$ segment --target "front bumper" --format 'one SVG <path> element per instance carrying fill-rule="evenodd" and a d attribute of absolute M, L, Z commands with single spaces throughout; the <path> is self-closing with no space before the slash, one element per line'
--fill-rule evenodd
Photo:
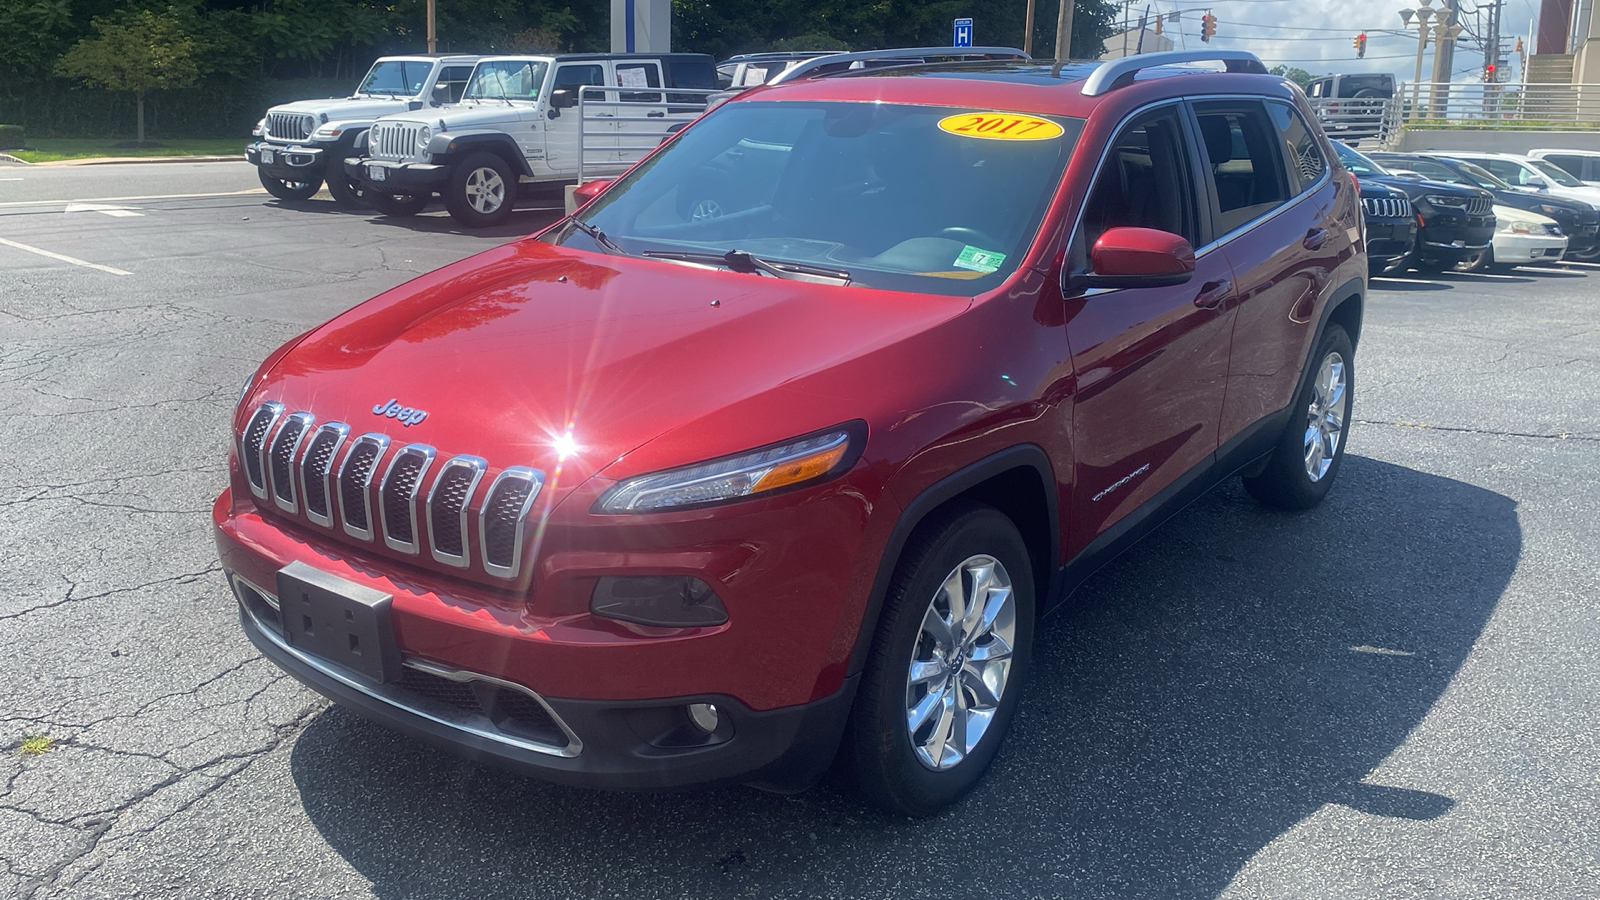
<path fill-rule="evenodd" d="M 1472 258 L 1489 247 L 1494 234 L 1495 220 L 1493 216 L 1466 216 L 1447 212 L 1425 215 L 1418 237 L 1418 254 L 1422 259 L 1452 264 Z"/>
<path fill-rule="evenodd" d="M 360 182 L 366 189 L 383 193 L 405 194 L 412 195 L 433 193 L 442 189 L 450 174 L 450 167 L 418 162 L 401 162 L 375 159 L 367 157 L 350 157 L 343 161 L 344 170 L 349 177 Z"/>
<path fill-rule="evenodd" d="M 547 698 L 501 679 L 408 656 L 401 681 L 383 685 L 291 646 L 283 637 L 274 596 L 253 584 L 230 573 L 243 627 L 253 644 L 280 668 L 327 698 L 378 723 L 463 756 L 561 784 L 610 790 L 649 790 L 739 782 L 784 792 L 803 790 L 819 779 L 830 765 L 848 717 L 859 676 L 848 676 L 839 692 L 809 703 L 763 711 L 753 710 L 731 697 L 715 695 L 611 701 Z M 719 714 L 719 725 L 709 734 L 693 725 L 686 711 L 689 703 L 713 703 Z M 493 699 L 484 705 L 471 698 L 509 693 L 521 701 L 521 713 L 509 715 Z"/>
<path fill-rule="evenodd" d="M 327 148 L 304 144 L 280 144 L 259 140 L 245 147 L 246 158 L 249 163 L 258 167 L 270 175 L 285 181 L 298 182 L 322 178 L 327 168 L 329 154 Z"/>
<path fill-rule="evenodd" d="M 1568 240 L 1565 236 L 1547 235 L 1527 235 L 1511 233 L 1497 233 L 1493 240 L 1494 261 L 1501 265 L 1552 263 L 1559 261 L 1568 249 Z"/>
<path fill-rule="evenodd" d="M 1394 218 L 1388 217 L 1370 217 L 1366 220 L 1367 250 L 1370 270 L 1377 272 L 1390 270 L 1410 256 L 1416 246 L 1417 228 L 1415 220 L 1409 217 Z"/>

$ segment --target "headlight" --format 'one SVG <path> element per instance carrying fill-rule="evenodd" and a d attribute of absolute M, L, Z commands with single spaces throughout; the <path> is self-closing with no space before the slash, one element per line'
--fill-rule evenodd
<path fill-rule="evenodd" d="M 1437 207 L 1461 210 L 1465 209 L 1470 201 L 1466 198 L 1444 195 L 1431 194 L 1424 196 L 1424 200 Z"/>
<path fill-rule="evenodd" d="M 686 467 L 630 478 L 614 486 L 596 503 L 595 512 L 608 513 L 644 512 L 700 506 L 730 501 L 819 481 L 847 470 L 859 456 L 864 444 L 865 430 L 862 423 L 854 423 L 778 445 Z"/>
<path fill-rule="evenodd" d="M 1542 233 L 1543 229 L 1529 219 L 1513 219 L 1501 218 L 1497 220 L 1496 231 L 1503 233 L 1526 234 Z"/>
<path fill-rule="evenodd" d="M 308 134 L 314 131 L 318 124 L 316 118 L 310 115 L 306 115 L 302 119 L 301 125 L 304 132 Z"/>
<path fill-rule="evenodd" d="M 1543 215 L 1554 218 L 1566 211 L 1563 209 L 1549 205 L 1541 205 L 1539 209 Z"/>
<path fill-rule="evenodd" d="M 417 136 L 417 150 L 422 151 L 426 150 L 430 141 L 432 136 L 431 131 L 426 125 L 419 129 Z"/>

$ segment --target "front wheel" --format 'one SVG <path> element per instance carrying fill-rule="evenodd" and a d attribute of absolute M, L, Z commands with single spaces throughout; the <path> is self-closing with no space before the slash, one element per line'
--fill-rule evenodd
<path fill-rule="evenodd" d="M 1344 327 L 1330 322 L 1311 360 L 1311 378 L 1303 385 L 1292 404 L 1290 420 L 1261 474 L 1243 478 L 1246 489 L 1262 505 L 1288 510 L 1304 510 L 1318 506 L 1331 487 L 1344 456 L 1354 388 L 1353 347 Z"/>
<path fill-rule="evenodd" d="M 957 506 L 924 523 L 908 543 L 896 567 L 840 755 L 864 798 L 888 812 L 911 816 L 929 815 L 961 798 L 987 770 L 1012 721 L 1030 653 L 1035 607 L 1035 588 L 1028 550 L 1014 523 L 993 507 L 975 503 Z"/>
<path fill-rule="evenodd" d="M 364 190 L 359 180 L 353 178 L 341 172 L 331 172 L 326 181 L 326 185 L 330 194 L 339 206 L 350 209 L 365 209 L 368 205 Z"/>
<path fill-rule="evenodd" d="M 452 169 L 443 193 L 447 209 L 455 220 L 467 227 L 488 227 L 502 223 L 511 216 L 516 196 L 517 178 L 503 157 L 487 152 L 477 152 L 469 155 Z"/>
<path fill-rule="evenodd" d="M 1600 243 L 1584 250 L 1568 254 L 1568 258 L 1588 262 L 1593 262 L 1600 261 Z"/>
<path fill-rule="evenodd" d="M 321 179 L 303 182 L 286 181 L 271 175 L 264 169 L 258 167 L 258 178 L 263 187 L 274 197 L 281 200 L 296 201 L 306 200 L 315 195 L 322 185 Z"/>
<path fill-rule="evenodd" d="M 430 199 L 430 195 L 393 194 L 369 191 L 364 195 L 367 202 L 377 211 L 385 216 L 398 217 L 407 217 L 416 215 L 425 209 Z"/>

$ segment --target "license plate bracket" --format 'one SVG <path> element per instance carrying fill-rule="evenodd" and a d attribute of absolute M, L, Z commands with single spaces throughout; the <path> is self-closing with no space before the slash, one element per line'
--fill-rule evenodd
<path fill-rule="evenodd" d="M 264 164 L 274 164 L 275 160 L 275 150 L 263 149 L 260 154 L 261 162 Z"/>
<path fill-rule="evenodd" d="M 386 180 L 387 171 L 385 166 L 369 165 L 368 170 L 369 180 L 376 182 L 381 182 Z"/>
<path fill-rule="evenodd" d="M 342 579 L 295 560 L 278 571 L 276 577 L 281 618 L 285 640 L 296 649 L 353 672 L 375 683 L 399 680 L 402 661 L 394 639 L 391 619 L 392 595 Z"/>

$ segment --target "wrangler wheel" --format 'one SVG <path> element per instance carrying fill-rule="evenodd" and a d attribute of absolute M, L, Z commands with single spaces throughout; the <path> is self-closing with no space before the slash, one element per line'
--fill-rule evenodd
<path fill-rule="evenodd" d="M 478 152 L 469 155 L 453 168 L 443 193 L 447 209 L 455 220 L 468 227 L 487 227 L 503 223 L 511 215 L 516 196 L 517 179 L 510 166 L 500 156 L 486 152 Z"/>
<path fill-rule="evenodd" d="M 428 194 L 415 195 L 382 193 L 377 191 L 368 191 L 365 196 L 367 202 L 378 212 L 386 216 L 397 217 L 405 217 L 414 216 L 423 211 L 431 198 Z"/>
<path fill-rule="evenodd" d="M 322 185 L 321 179 L 303 182 L 285 181 L 269 174 L 265 170 L 258 167 L 258 178 L 263 187 L 274 197 L 281 200 L 296 201 L 306 200 L 315 195 Z"/>

